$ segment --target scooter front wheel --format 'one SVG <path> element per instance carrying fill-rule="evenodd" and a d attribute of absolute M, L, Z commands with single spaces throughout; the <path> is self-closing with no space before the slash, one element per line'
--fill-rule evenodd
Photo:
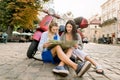
<path fill-rule="evenodd" d="M 33 57 L 35 54 L 37 50 L 37 48 L 39 41 L 33 40 L 30 45 L 27 51 L 27 57 L 29 58 L 33 58 Z"/>

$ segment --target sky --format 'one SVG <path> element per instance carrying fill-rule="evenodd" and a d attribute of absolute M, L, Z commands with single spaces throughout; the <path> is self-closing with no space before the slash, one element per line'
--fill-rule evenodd
<path fill-rule="evenodd" d="M 71 11 L 73 13 L 74 17 L 77 17 L 82 16 L 88 18 L 89 18 L 94 15 L 98 13 L 101 14 L 101 7 L 100 6 L 108 0 L 63 0 L 65 1 L 61 0 L 54 0 L 54 5 L 55 11 L 59 13 L 60 14 L 61 13 L 65 13 L 69 11 Z"/>

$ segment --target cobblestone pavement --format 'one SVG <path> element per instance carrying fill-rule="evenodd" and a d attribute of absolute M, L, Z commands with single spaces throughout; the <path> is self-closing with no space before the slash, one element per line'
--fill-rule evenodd
<path fill-rule="evenodd" d="M 120 80 L 120 46 L 107 45 L 99 44 L 92 43 L 84 44 L 84 51 L 90 54 L 90 56 L 103 66 L 103 67 L 105 71 L 105 75 L 102 75 L 95 73 L 95 70 L 93 66 L 90 69 L 82 78 L 77 77 L 75 73 L 72 69 L 70 69 L 70 73 L 67 77 L 63 77 L 56 75 L 52 73 L 52 69 L 56 66 L 55 65 L 48 63 L 50 64 L 43 64 L 43 62 L 42 61 L 38 61 L 33 59 L 29 59 L 26 57 L 26 53 L 28 48 L 30 44 L 31 43 L 8 43 L 6 44 L 0 43 L 0 80 Z"/>

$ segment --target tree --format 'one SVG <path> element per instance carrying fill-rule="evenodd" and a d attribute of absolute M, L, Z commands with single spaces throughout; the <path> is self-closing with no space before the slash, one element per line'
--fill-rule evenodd
<path fill-rule="evenodd" d="M 5 13 L 7 13 L 6 9 L 3 7 L 7 6 L 7 3 L 2 1 L 0 1 L 0 31 L 5 30 L 7 28 L 5 27 L 7 24 L 7 20 L 5 19 L 9 16 Z M 8 17 L 8 19 L 9 19 L 9 18 Z"/>
<path fill-rule="evenodd" d="M 42 9 L 42 5 L 41 7 L 42 4 L 40 4 L 40 0 L 1 0 L 0 3 L 0 16 L 1 14 L 0 19 L 0 26 L 3 26 L 1 27 L 5 26 L 5 30 L 6 29 L 9 36 L 9 40 L 12 34 L 12 32 L 15 26 L 20 26 L 25 29 L 34 29 L 34 22 L 38 21 L 37 14 L 38 16 L 38 11 Z M 44 0 L 47 1 L 49 0 Z"/>

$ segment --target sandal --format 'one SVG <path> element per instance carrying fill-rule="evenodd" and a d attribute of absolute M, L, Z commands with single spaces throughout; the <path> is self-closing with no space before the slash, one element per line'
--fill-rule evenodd
<path fill-rule="evenodd" d="M 105 75 L 104 74 L 104 72 L 101 66 L 96 66 L 96 73 L 101 74 Z"/>

